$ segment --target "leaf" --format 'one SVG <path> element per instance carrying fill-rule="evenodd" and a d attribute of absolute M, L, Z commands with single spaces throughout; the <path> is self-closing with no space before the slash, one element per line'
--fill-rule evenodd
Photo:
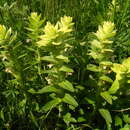
<path fill-rule="evenodd" d="M 70 121 L 71 115 L 72 114 L 68 113 L 67 114 L 63 116 L 63 119 L 66 124 L 69 125 Z"/>
<path fill-rule="evenodd" d="M 5 39 L 9 39 L 11 35 L 12 31 L 11 27 L 6 33 L 5 38 Z"/>
<path fill-rule="evenodd" d="M 66 103 L 74 106 L 77 107 L 78 105 L 77 101 L 69 94 L 66 93 L 63 99 L 62 98 L 63 102 L 65 102 Z"/>
<path fill-rule="evenodd" d="M 110 104 L 112 104 L 112 97 L 106 90 L 105 92 L 101 92 L 100 95 Z"/>
<path fill-rule="evenodd" d="M 78 85 L 74 87 L 77 89 L 82 90 L 86 89 L 83 87 L 85 86 Z"/>
<path fill-rule="evenodd" d="M 107 124 L 108 124 L 112 123 L 112 119 L 110 113 L 107 109 L 99 109 L 99 111 L 101 115 L 105 120 Z"/>
<path fill-rule="evenodd" d="M 58 55 L 56 58 L 65 62 L 68 63 L 69 61 L 68 57 L 62 55 Z"/>
<path fill-rule="evenodd" d="M 115 94 L 119 88 L 119 84 L 118 80 L 115 80 L 112 85 L 111 88 L 107 91 L 111 94 Z"/>
<path fill-rule="evenodd" d="M 0 112 L 0 117 L 4 122 L 4 113 L 3 108 Z"/>
<path fill-rule="evenodd" d="M 114 81 L 109 77 L 104 75 L 100 77 L 101 80 L 112 83 Z"/>
<path fill-rule="evenodd" d="M 120 130 L 130 130 L 130 125 L 126 124 L 123 129 L 122 127 Z"/>
<path fill-rule="evenodd" d="M 130 123 L 130 118 L 128 114 L 124 114 L 123 117 L 124 122 L 126 123 Z"/>
<path fill-rule="evenodd" d="M 28 90 L 29 93 L 36 94 L 40 94 L 52 92 L 56 92 L 54 93 L 58 92 L 58 89 L 54 88 L 56 87 L 50 86 L 46 86 L 42 88 L 37 91 L 32 88 Z"/>
<path fill-rule="evenodd" d="M 95 101 L 92 100 L 86 97 L 85 96 L 85 100 L 90 104 L 94 106 L 95 106 Z"/>
<path fill-rule="evenodd" d="M 48 62 L 57 63 L 57 62 L 54 58 L 53 56 L 43 56 L 45 57 L 41 57 L 40 60 L 43 60 Z"/>
<path fill-rule="evenodd" d="M 29 93 L 36 94 L 36 91 L 32 88 L 28 90 Z"/>
<path fill-rule="evenodd" d="M 130 130 L 129 127 L 123 127 L 125 128 L 121 128 L 120 130 Z"/>
<path fill-rule="evenodd" d="M 103 54 L 105 52 L 113 52 L 113 50 L 111 49 L 104 49 L 102 50 Z"/>
<path fill-rule="evenodd" d="M 111 68 L 113 72 L 115 72 L 118 76 L 119 77 L 116 76 L 119 81 L 122 77 L 121 76 L 121 74 L 127 71 L 126 67 L 122 64 L 120 64 L 114 63 L 112 68 Z"/>
<path fill-rule="evenodd" d="M 122 119 L 118 116 L 116 116 L 115 119 L 115 126 L 119 126 L 122 127 Z"/>
<path fill-rule="evenodd" d="M 37 128 L 39 126 L 37 122 L 35 117 L 31 111 L 30 112 L 30 117 L 32 121 L 35 125 Z"/>
<path fill-rule="evenodd" d="M 52 42 L 52 44 L 57 46 L 61 45 L 62 42 Z"/>
<path fill-rule="evenodd" d="M 60 83 L 58 85 L 63 88 L 71 92 L 74 92 L 74 89 L 72 84 L 70 84 L 72 83 L 67 80 L 66 80 L 64 81 L 63 81 Z"/>
<path fill-rule="evenodd" d="M 69 109 L 73 111 L 74 109 L 75 111 L 75 107 L 73 105 L 69 105 Z"/>
<path fill-rule="evenodd" d="M 16 41 L 17 36 L 17 32 L 15 32 L 14 35 L 11 36 L 9 43 L 10 45 L 15 39 Z"/>
<path fill-rule="evenodd" d="M 42 107 L 41 110 L 44 110 L 46 112 L 57 106 L 60 102 L 61 103 L 62 100 L 59 98 L 55 98 L 57 99 L 52 100 L 46 104 L 44 104 L 46 105 Z"/>
<path fill-rule="evenodd" d="M 102 70 L 97 66 L 92 64 L 88 64 L 90 65 L 87 65 L 87 70 L 89 70 L 95 72 L 100 72 Z"/>
<path fill-rule="evenodd" d="M 19 102 L 19 107 L 25 107 L 26 103 L 26 99 L 23 99 L 23 100 Z"/>
<path fill-rule="evenodd" d="M 103 61 L 99 63 L 102 65 L 107 66 L 111 66 L 113 63 L 109 61 Z"/>
<path fill-rule="evenodd" d="M 91 47 L 102 49 L 102 47 L 101 43 L 97 40 L 93 40 L 91 43 Z"/>
<path fill-rule="evenodd" d="M 122 64 L 126 66 L 127 67 L 129 67 L 130 65 L 130 57 L 128 57 L 128 58 L 124 60 Z"/>
<path fill-rule="evenodd" d="M 85 122 L 87 120 L 83 117 L 78 117 L 77 121 L 80 122 Z"/>
<path fill-rule="evenodd" d="M 63 119 L 66 124 L 69 125 L 70 122 L 74 122 L 73 123 L 77 122 L 75 118 L 71 117 L 71 115 L 72 114 L 68 113 L 67 114 L 63 116 Z"/>
<path fill-rule="evenodd" d="M 54 88 L 56 87 L 50 86 L 45 86 L 47 87 L 43 87 L 43 88 L 38 90 L 37 93 L 37 94 L 41 94 L 51 92 L 58 92 L 58 89 Z"/>
<path fill-rule="evenodd" d="M 67 72 L 71 72 L 72 74 L 73 70 L 72 69 L 66 66 L 62 66 L 59 70 L 60 71 Z"/>

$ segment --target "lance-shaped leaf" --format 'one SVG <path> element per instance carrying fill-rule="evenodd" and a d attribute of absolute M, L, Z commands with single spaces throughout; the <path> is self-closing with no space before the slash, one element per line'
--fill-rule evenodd
<path fill-rule="evenodd" d="M 57 57 L 56 55 L 56 59 L 60 60 L 64 62 L 68 63 L 69 61 L 68 57 L 62 55 L 58 55 Z"/>
<path fill-rule="evenodd" d="M 77 101 L 69 94 L 66 93 L 63 99 L 62 98 L 63 102 L 64 102 L 68 104 L 73 105 L 75 107 L 79 106 L 78 105 Z"/>
<path fill-rule="evenodd" d="M 71 92 L 74 92 L 74 89 L 72 83 L 67 80 L 63 81 L 60 83 L 58 85 L 63 88 Z"/>
<path fill-rule="evenodd" d="M 102 70 L 97 66 L 92 64 L 88 64 L 87 66 L 87 70 L 89 70 L 95 72 L 100 72 Z"/>
<path fill-rule="evenodd" d="M 101 92 L 100 95 L 110 104 L 112 104 L 112 97 L 106 90 L 105 92 Z"/>
<path fill-rule="evenodd" d="M 99 109 L 99 111 L 101 115 L 105 120 L 107 124 L 111 124 L 112 123 L 112 119 L 110 113 L 107 109 Z"/>
<path fill-rule="evenodd" d="M 58 92 L 58 89 L 53 86 L 46 86 L 42 88 L 37 91 L 32 88 L 28 90 L 29 93 L 36 94 L 40 94 L 52 92 L 56 92 L 54 93 Z"/>
<path fill-rule="evenodd" d="M 58 88 L 57 90 L 54 86 L 45 86 L 47 87 L 43 87 L 43 88 L 38 90 L 37 93 L 37 94 L 41 94 L 51 92 L 58 92 Z"/>
<path fill-rule="evenodd" d="M 72 73 L 74 71 L 72 69 L 66 66 L 62 66 L 59 70 L 59 71 L 68 72 Z"/>
<path fill-rule="evenodd" d="M 46 105 L 42 107 L 41 110 L 42 112 L 42 110 L 46 112 L 52 109 L 53 108 L 54 108 L 60 103 L 61 103 L 62 100 L 59 98 L 57 98 L 52 100 L 46 104 L 44 104 Z"/>
<path fill-rule="evenodd" d="M 113 81 L 111 78 L 105 75 L 104 75 L 100 77 L 101 80 L 112 83 Z"/>
<path fill-rule="evenodd" d="M 111 88 L 107 91 L 111 94 L 115 94 L 119 88 L 119 81 L 117 80 L 115 80 L 112 85 Z"/>

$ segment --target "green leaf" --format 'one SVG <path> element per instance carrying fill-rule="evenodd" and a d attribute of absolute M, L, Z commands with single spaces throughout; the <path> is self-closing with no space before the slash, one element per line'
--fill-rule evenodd
<path fill-rule="evenodd" d="M 30 112 L 30 117 L 32 121 L 35 125 L 37 128 L 39 126 L 35 117 L 31 111 Z"/>
<path fill-rule="evenodd" d="M 100 77 L 101 80 L 112 83 L 114 81 L 109 77 L 104 75 Z"/>
<path fill-rule="evenodd" d="M 44 104 L 46 105 L 42 107 L 41 110 L 44 110 L 46 112 L 57 106 L 60 102 L 61 103 L 62 100 L 59 98 L 55 98 L 57 99 L 52 100 L 46 104 Z"/>
<path fill-rule="evenodd" d="M 129 127 L 123 127 L 125 128 L 121 128 L 120 130 L 130 130 Z"/>
<path fill-rule="evenodd" d="M 101 115 L 105 120 L 107 124 L 108 124 L 112 123 L 112 119 L 110 113 L 107 109 L 99 109 L 99 111 Z"/>
<path fill-rule="evenodd" d="M 32 88 L 28 90 L 29 93 L 36 94 L 40 94 L 52 92 L 56 92 L 54 93 L 58 92 L 58 89 L 54 88 L 56 87 L 50 86 L 46 86 L 44 87 L 41 89 L 40 89 L 37 91 Z"/>
<path fill-rule="evenodd" d="M 113 63 L 109 61 L 103 61 L 99 63 L 102 65 L 107 66 L 111 66 Z"/>
<path fill-rule="evenodd" d="M 70 68 L 66 66 L 62 66 L 59 70 L 59 71 L 68 72 L 72 72 L 74 71 Z"/>
<path fill-rule="evenodd" d="M 19 107 L 25 107 L 26 103 L 26 99 L 23 99 L 23 100 L 19 102 Z"/>
<path fill-rule="evenodd" d="M 67 114 L 63 116 L 63 118 L 64 122 L 68 125 L 70 122 L 71 115 L 72 114 L 68 113 Z"/>
<path fill-rule="evenodd" d="M 122 119 L 118 116 L 116 116 L 115 119 L 115 126 L 119 126 L 122 127 Z"/>
<path fill-rule="evenodd" d="M 124 70 L 124 66 L 121 64 L 114 63 L 112 67 L 111 66 L 112 71 L 118 74 L 119 73 L 123 72 Z"/>
<path fill-rule="evenodd" d="M 95 101 L 94 101 L 89 98 L 85 97 L 85 100 L 90 104 L 94 106 L 95 106 Z"/>
<path fill-rule="evenodd" d="M 73 105 L 69 105 L 69 109 L 71 110 L 75 110 L 75 107 Z"/>
<path fill-rule="evenodd" d="M 66 80 L 64 81 L 63 81 L 60 83 L 58 85 L 63 88 L 71 92 L 74 92 L 74 89 L 72 84 L 70 84 L 72 83 L 67 80 Z"/>
<path fill-rule="evenodd" d="M 78 117 L 77 121 L 80 122 L 85 122 L 87 120 L 83 117 Z"/>
<path fill-rule="evenodd" d="M 68 57 L 62 55 L 58 55 L 56 58 L 65 62 L 68 63 L 69 61 Z"/>
<path fill-rule="evenodd" d="M 4 122 L 4 113 L 3 108 L 0 112 L 0 117 Z"/>
<path fill-rule="evenodd" d="M 15 32 L 14 35 L 11 36 L 9 43 L 10 44 L 14 41 L 16 40 L 17 36 L 17 32 Z"/>
<path fill-rule="evenodd" d="M 47 87 L 43 87 L 43 88 L 38 90 L 37 93 L 37 94 L 41 94 L 51 92 L 58 92 L 58 89 L 54 88 L 56 87 L 50 86 L 45 86 Z"/>
<path fill-rule="evenodd" d="M 88 64 L 90 65 L 87 65 L 87 70 L 89 70 L 95 72 L 100 72 L 102 70 L 97 66 L 92 64 Z"/>
<path fill-rule="evenodd" d="M 63 99 L 64 100 L 62 101 L 66 103 L 74 106 L 77 107 L 78 105 L 77 101 L 69 94 L 66 93 Z"/>
<path fill-rule="evenodd" d="M 123 129 L 122 127 L 120 130 L 130 130 L 130 125 L 126 124 Z"/>
<path fill-rule="evenodd" d="M 112 104 L 112 97 L 106 90 L 105 92 L 101 92 L 100 95 L 110 104 Z"/>
<path fill-rule="evenodd" d="M 32 88 L 28 90 L 29 93 L 36 94 L 36 91 Z"/>
<path fill-rule="evenodd" d="M 114 51 L 111 49 L 103 49 L 102 52 L 104 53 L 105 52 L 109 52 L 107 53 L 112 52 Z"/>
<path fill-rule="evenodd" d="M 129 67 L 130 65 L 130 57 L 128 57 L 128 58 L 124 60 L 122 64 L 126 66 L 127 67 Z"/>
<path fill-rule="evenodd" d="M 66 124 L 69 125 L 70 122 L 74 122 L 73 123 L 77 122 L 75 118 L 71 117 L 71 115 L 72 114 L 68 113 L 67 114 L 63 116 L 63 119 Z"/>
<path fill-rule="evenodd" d="M 62 42 L 52 42 L 52 44 L 58 46 L 62 44 Z"/>
<path fill-rule="evenodd" d="M 75 86 L 75 88 L 81 90 L 81 91 L 85 89 L 85 87 L 80 85 L 76 85 L 78 86 Z"/>
<path fill-rule="evenodd" d="M 124 114 L 123 117 L 124 122 L 126 123 L 130 123 L 130 118 L 128 114 Z"/>
<path fill-rule="evenodd" d="M 43 60 L 48 62 L 57 63 L 57 62 L 54 58 L 53 56 L 43 56 L 45 57 L 41 57 L 40 60 Z"/>
<path fill-rule="evenodd" d="M 102 47 L 101 43 L 97 40 L 93 40 L 91 43 L 91 47 L 94 48 L 98 49 L 96 48 L 101 49 L 102 49 Z"/>
<path fill-rule="evenodd" d="M 119 88 L 119 84 L 118 80 L 115 80 L 112 85 L 111 88 L 107 91 L 111 94 L 115 94 Z"/>

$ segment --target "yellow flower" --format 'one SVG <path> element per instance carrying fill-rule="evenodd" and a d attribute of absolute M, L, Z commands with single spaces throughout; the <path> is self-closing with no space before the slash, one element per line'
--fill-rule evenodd
<path fill-rule="evenodd" d="M 57 26 L 52 25 L 50 22 L 47 22 L 47 24 L 44 29 L 44 32 L 45 34 L 41 36 L 40 37 L 41 40 L 37 42 L 38 46 L 46 46 L 53 40 L 57 38 L 59 34 L 58 35 L 58 30 Z"/>
<path fill-rule="evenodd" d="M 73 22 L 72 24 L 72 17 L 66 16 L 63 17 L 62 16 L 59 24 L 60 26 L 60 31 L 65 33 L 72 32 L 72 28 L 74 24 Z"/>
<path fill-rule="evenodd" d="M 114 24 L 114 23 L 106 21 L 107 22 L 104 22 L 102 26 L 99 26 L 98 30 L 95 35 L 96 35 L 99 40 L 103 41 L 114 36 L 115 36 L 116 32 L 116 30 L 114 30 L 115 25 Z"/>
<path fill-rule="evenodd" d="M 1 44 L 2 40 L 4 40 L 6 33 L 6 29 L 4 25 L 0 25 L 0 42 Z"/>

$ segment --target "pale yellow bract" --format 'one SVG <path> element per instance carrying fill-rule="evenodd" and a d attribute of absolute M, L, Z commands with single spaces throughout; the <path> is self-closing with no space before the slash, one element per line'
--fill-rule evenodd
<path fill-rule="evenodd" d="M 114 24 L 114 23 L 107 21 L 105 21 L 102 26 L 99 26 L 98 30 L 95 34 L 99 40 L 103 41 L 108 38 L 112 38 L 111 37 L 115 36 L 116 32 L 116 30 L 114 30 L 115 25 Z"/>
<path fill-rule="evenodd" d="M 6 29 L 4 25 L 0 25 L 0 41 L 3 40 L 6 34 Z"/>
<path fill-rule="evenodd" d="M 71 31 L 72 33 L 72 30 L 74 23 L 72 23 L 72 17 L 65 16 L 61 18 L 60 23 L 59 21 L 55 24 L 57 25 L 54 25 L 49 22 L 47 22 L 46 26 L 45 26 L 43 31 L 44 33 L 44 34 L 40 36 L 40 39 L 37 43 L 39 47 L 44 46 L 50 45 L 50 44 L 54 45 L 58 45 L 62 44 L 61 40 L 62 40 L 63 35 L 66 35 L 70 33 Z"/>

